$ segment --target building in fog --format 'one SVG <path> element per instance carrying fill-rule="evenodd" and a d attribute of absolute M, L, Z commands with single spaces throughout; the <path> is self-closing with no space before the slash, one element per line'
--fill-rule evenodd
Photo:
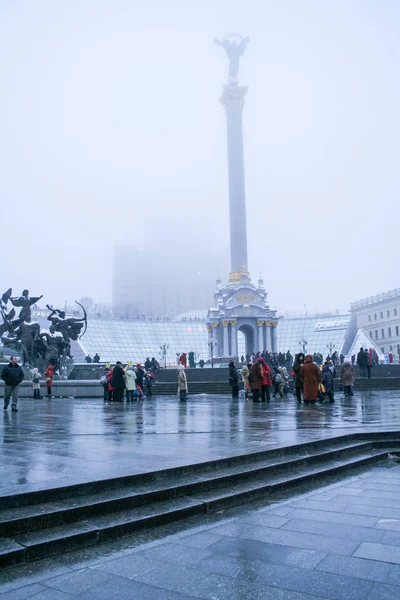
<path fill-rule="evenodd" d="M 113 247 L 112 278 L 112 305 L 114 315 L 121 318 L 135 318 L 140 309 L 139 302 L 137 295 L 137 270 L 140 263 L 140 254 L 134 246 L 128 243 L 121 243 Z"/>
<path fill-rule="evenodd" d="M 381 352 L 389 354 L 391 352 L 396 356 L 396 362 L 400 354 L 400 288 L 357 301 L 351 304 L 351 311 L 356 317 L 358 329 L 363 329 L 371 340 L 378 346 Z"/>
<path fill-rule="evenodd" d="M 205 253 L 204 250 L 191 256 L 184 255 L 179 245 L 166 245 L 158 247 L 150 247 L 142 253 L 131 244 L 126 243 L 116 245 L 113 250 L 112 306 L 114 317 L 129 319 L 143 318 L 157 320 L 170 319 L 179 314 L 212 305 L 216 273 L 225 267 L 222 261 L 220 269 L 214 255 Z"/>

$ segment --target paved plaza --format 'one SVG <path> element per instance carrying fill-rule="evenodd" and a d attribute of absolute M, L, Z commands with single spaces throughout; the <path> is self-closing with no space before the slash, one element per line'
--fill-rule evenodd
<path fill-rule="evenodd" d="M 351 401 L 337 392 L 335 405 L 326 404 L 309 407 L 299 406 L 291 394 L 284 400 L 273 400 L 266 406 L 241 399 L 233 401 L 227 396 L 198 395 L 189 397 L 188 402 L 180 402 L 176 397 L 162 396 L 137 403 L 118 405 L 104 405 L 102 400 L 59 399 L 45 400 L 21 399 L 18 413 L 4 412 L 1 422 L 1 447 L 0 485 L 2 494 L 27 491 L 150 471 L 287 445 L 325 438 L 351 432 L 395 430 L 400 429 L 400 393 L 392 391 L 358 393 Z"/>
<path fill-rule="evenodd" d="M 368 470 L 331 485 L 270 504 L 266 501 L 237 509 L 231 509 L 158 528 L 144 533 L 36 562 L 0 570 L 0 600 L 15 600 L 29 598 L 40 600 L 69 600 L 74 597 L 83 600 L 189 600 L 195 598 L 210 600 L 398 600 L 400 594 L 400 465 L 388 460 Z"/>

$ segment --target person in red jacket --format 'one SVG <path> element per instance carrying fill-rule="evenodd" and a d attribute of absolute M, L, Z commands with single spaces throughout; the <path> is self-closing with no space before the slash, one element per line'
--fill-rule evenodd
<path fill-rule="evenodd" d="M 272 376 L 270 367 L 268 366 L 263 358 L 260 358 L 261 362 L 261 372 L 262 376 L 261 391 L 261 398 L 262 402 L 270 402 L 270 391 L 269 389 L 272 385 Z"/>
<path fill-rule="evenodd" d="M 113 400 L 113 393 L 115 390 L 116 389 L 112 386 L 111 382 L 113 375 L 113 368 L 111 368 L 108 373 L 107 375 L 108 389 L 108 402 L 112 402 Z"/>
<path fill-rule="evenodd" d="M 50 398 L 54 398 L 54 396 L 52 396 L 52 385 L 54 374 L 54 367 L 53 365 L 49 365 L 44 374 L 45 380 L 45 386 L 47 386 L 47 398 L 50 399 Z"/>

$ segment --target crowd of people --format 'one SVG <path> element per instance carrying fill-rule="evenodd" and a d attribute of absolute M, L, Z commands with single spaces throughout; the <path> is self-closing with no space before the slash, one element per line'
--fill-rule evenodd
<path fill-rule="evenodd" d="M 354 372 L 351 362 L 341 357 L 328 357 L 320 364 L 319 355 L 305 354 L 301 352 L 295 355 L 293 366 L 290 353 L 286 354 L 280 364 L 274 365 L 275 356 L 268 353 L 258 353 L 253 355 L 251 360 L 241 368 L 237 369 L 233 360 L 229 364 L 229 382 L 232 392 L 232 398 L 238 398 L 241 379 L 243 382 L 245 399 L 250 399 L 254 402 L 269 402 L 272 397 L 285 397 L 289 393 L 290 387 L 289 382 L 292 375 L 294 386 L 294 393 L 298 403 L 310 404 L 321 403 L 327 398 L 331 404 L 334 400 L 334 380 L 337 376 L 336 368 L 340 361 L 340 381 L 345 396 L 353 396 Z M 361 348 L 360 355 L 363 361 L 368 352 Z M 265 359 L 269 357 L 269 363 Z"/>
<path fill-rule="evenodd" d="M 127 402 L 142 400 L 147 396 L 147 398 L 152 397 L 152 388 L 155 381 L 156 365 L 151 363 L 150 359 L 146 359 L 144 368 L 139 362 L 135 367 L 129 362 L 124 368 L 120 361 L 117 361 L 114 366 L 107 364 L 101 377 L 100 382 L 103 387 L 103 398 L 105 403 L 122 403 L 125 395 Z M 143 390 L 146 389 L 146 396 Z"/>

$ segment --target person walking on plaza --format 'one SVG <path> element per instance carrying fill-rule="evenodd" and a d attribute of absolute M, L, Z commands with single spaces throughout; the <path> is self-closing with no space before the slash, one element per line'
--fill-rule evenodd
<path fill-rule="evenodd" d="M 252 396 L 252 391 L 250 379 L 251 379 L 250 371 L 249 366 L 251 369 L 251 365 L 248 366 L 244 365 L 241 370 L 241 374 L 243 379 L 244 384 L 244 388 L 245 398 L 247 399 Z"/>
<path fill-rule="evenodd" d="M 298 403 L 301 404 L 302 398 L 303 383 L 300 376 L 301 367 L 304 363 L 305 356 L 302 352 L 295 355 L 295 359 L 293 367 L 294 378 L 294 382 L 296 398 Z"/>
<path fill-rule="evenodd" d="M 122 402 L 123 400 L 124 389 L 125 389 L 124 371 L 122 367 L 122 363 L 118 360 L 113 370 L 111 381 L 112 386 L 114 389 L 114 402 Z"/>
<path fill-rule="evenodd" d="M 261 373 L 262 377 L 261 392 L 261 402 L 270 402 L 270 389 L 269 389 L 272 385 L 272 375 L 270 367 L 265 362 L 264 358 L 261 358 Z"/>
<path fill-rule="evenodd" d="M 360 350 L 357 355 L 357 365 L 359 368 L 360 372 L 360 376 L 364 378 L 366 377 L 367 363 L 367 357 L 364 351 L 363 347 L 361 347 Z"/>
<path fill-rule="evenodd" d="M 178 367 L 177 375 L 178 381 L 178 393 L 181 401 L 185 401 L 187 399 L 188 387 L 186 375 L 185 370 L 185 368 L 181 362 Z"/>
<path fill-rule="evenodd" d="M 318 385 L 323 381 L 318 366 L 313 363 L 313 358 L 311 355 L 307 355 L 300 371 L 300 377 L 303 383 L 303 398 L 304 404 L 315 404 L 319 396 Z"/>
<path fill-rule="evenodd" d="M 340 375 L 342 382 L 343 390 L 345 396 L 353 396 L 354 394 L 353 388 L 354 380 L 354 373 L 353 368 L 349 360 L 345 360 L 341 368 Z"/>
<path fill-rule="evenodd" d="M 328 361 L 326 361 L 322 369 L 322 382 L 325 389 L 325 392 L 329 399 L 330 403 L 334 403 L 334 389 L 333 385 L 334 377 L 334 369 L 330 366 Z M 323 396 L 319 400 L 321 403 L 323 400 Z"/>
<path fill-rule="evenodd" d="M 107 398 L 109 403 L 113 402 L 114 398 L 114 393 L 115 391 L 112 385 L 113 368 L 110 368 L 107 375 L 107 381 L 108 385 Z"/>
<path fill-rule="evenodd" d="M 250 371 L 251 379 L 251 383 L 253 394 L 253 402 L 260 402 L 260 392 L 263 380 L 261 366 L 261 360 L 257 360 L 252 366 Z"/>
<path fill-rule="evenodd" d="M 40 380 L 41 376 L 38 370 L 38 368 L 33 368 L 31 376 L 32 377 L 33 397 L 35 399 L 41 399 L 40 388 Z"/>
<path fill-rule="evenodd" d="M 238 374 L 235 365 L 233 361 L 232 360 L 229 364 L 229 384 L 231 388 L 232 394 L 232 398 L 238 398 L 239 394 Z"/>
<path fill-rule="evenodd" d="M 45 380 L 45 384 L 47 388 L 47 399 L 55 398 L 52 395 L 52 386 L 54 374 L 54 367 L 53 365 L 49 365 L 46 370 L 44 374 Z"/>
<path fill-rule="evenodd" d="M 133 367 L 131 367 L 124 372 L 124 379 L 126 394 L 126 398 L 127 402 L 132 401 L 133 401 L 134 397 L 134 391 L 136 388 L 136 375 L 134 371 Z"/>
<path fill-rule="evenodd" d="M 12 412 L 18 412 L 17 404 L 18 406 L 19 387 L 24 378 L 24 373 L 18 362 L 18 357 L 11 355 L 9 364 L 3 368 L 1 376 L 5 384 L 4 391 L 4 410 L 7 410 L 10 402 L 10 397 L 12 397 Z"/>
<path fill-rule="evenodd" d="M 145 380 L 146 387 L 147 393 L 146 391 L 147 395 L 148 398 L 152 397 L 152 389 L 154 378 L 154 376 L 151 370 L 150 370 L 146 373 Z"/>

